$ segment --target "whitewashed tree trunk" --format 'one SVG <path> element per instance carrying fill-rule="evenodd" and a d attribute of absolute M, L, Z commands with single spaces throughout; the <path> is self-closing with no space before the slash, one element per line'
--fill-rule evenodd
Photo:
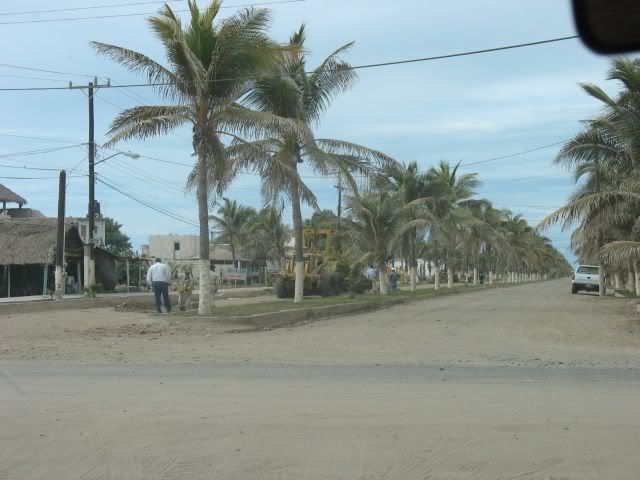
<path fill-rule="evenodd" d="M 439 291 L 440 287 L 440 269 L 439 265 L 434 265 L 434 289 Z"/>
<path fill-rule="evenodd" d="M 605 270 L 604 265 L 600 264 L 599 267 L 599 296 L 602 296 L 601 297 L 606 295 L 606 291 L 605 274 L 606 274 Z"/>
<path fill-rule="evenodd" d="M 385 295 L 389 294 L 389 285 L 386 273 L 386 270 L 382 265 L 379 269 L 379 275 L 380 293 L 381 295 Z"/>
<path fill-rule="evenodd" d="M 618 271 L 617 270 L 614 274 L 614 288 L 616 289 L 620 289 L 621 287 L 622 280 L 621 279 L 621 273 Z"/>
<path fill-rule="evenodd" d="M 640 296 L 640 267 L 636 264 L 634 264 L 634 280 L 635 292 L 636 296 Z"/>
<path fill-rule="evenodd" d="M 304 293 L 304 261 L 300 262 L 296 262 L 295 265 L 294 301 L 295 302 L 302 302 Z"/>
<path fill-rule="evenodd" d="M 488 272 L 489 284 L 489 285 L 493 285 L 493 274 L 491 270 Z"/>
<path fill-rule="evenodd" d="M 452 287 L 453 289 L 453 271 L 451 267 L 449 265 L 447 268 L 447 288 L 451 289 Z"/>
<path fill-rule="evenodd" d="M 627 286 L 626 284 L 627 290 L 631 293 L 635 293 L 635 281 L 634 270 L 632 265 L 630 265 L 628 270 L 627 273 Z"/>
<path fill-rule="evenodd" d="M 64 295 L 64 272 L 62 266 L 56 266 L 55 271 L 55 300 L 62 300 Z"/>
<path fill-rule="evenodd" d="M 415 266 L 411 266 L 413 267 L 410 267 L 410 279 L 411 285 L 410 289 L 412 292 L 416 290 L 417 278 L 417 269 Z"/>
<path fill-rule="evenodd" d="M 477 268 L 474 268 L 473 271 L 473 283 L 474 285 L 478 285 L 479 283 L 479 273 Z"/>
<path fill-rule="evenodd" d="M 201 259 L 198 261 L 199 267 L 199 300 L 198 311 L 199 315 L 207 315 L 211 314 L 213 307 L 213 296 L 211 286 L 211 282 L 209 270 L 210 266 L 210 260 Z"/>

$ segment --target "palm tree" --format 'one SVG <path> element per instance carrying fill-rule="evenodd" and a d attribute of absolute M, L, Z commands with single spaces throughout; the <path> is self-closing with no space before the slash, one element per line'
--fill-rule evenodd
<path fill-rule="evenodd" d="M 257 214 L 254 208 L 239 205 L 236 200 L 231 201 L 227 198 L 223 198 L 223 203 L 219 208 L 217 214 L 208 217 L 215 222 L 218 233 L 214 240 L 217 243 L 229 243 L 231 250 L 233 267 L 238 269 L 236 252 L 246 243 L 245 238 L 248 233 L 248 229 Z"/>
<path fill-rule="evenodd" d="M 370 174 L 372 164 L 385 164 L 393 162 L 390 158 L 380 152 L 352 143 L 330 139 L 306 139 L 288 129 L 250 143 L 237 141 L 229 148 L 229 154 L 235 159 L 237 167 L 254 169 L 262 177 L 262 194 L 266 204 L 290 203 L 292 207 L 292 219 L 295 242 L 295 287 L 294 302 L 302 302 L 304 281 L 304 256 L 303 251 L 301 201 L 317 209 L 316 197 L 300 178 L 298 168 L 303 162 L 322 175 L 340 175 L 353 186 L 352 173 Z M 305 28 L 303 24 L 290 38 L 288 50 L 281 53 L 274 65 L 272 74 L 259 79 L 245 100 L 247 106 L 265 112 L 272 112 L 283 118 L 301 122 L 309 131 L 318 124 L 322 113 L 329 107 L 334 97 L 351 86 L 356 78 L 355 71 L 339 57 L 351 48 L 352 42 L 340 47 L 311 71 L 306 71 Z"/>
<path fill-rule="evenodd" d="M 276 261 L 281 268 L 284 265 L 286 244 L 290 236 L 288 227 L 282 222 L 282 212 L 272 207 L 267 207 L 260 210 L 251 223 L 247 227 L 246 232 L 250 238 L 248 238 L 242 247 L 243 250 L 259 250 L 267 260 Z"/>
<path fill-rule="evenodd" d="M 426 188 L 427 181 L 426 174 L 420 173 L 417 162 L 413 161 L 406 165 L 400 164 L 392 166 L 389 170 L 389 175 L 393 185 L 400 195 L 402 203 L 406 205 L 416 202 L 416 206 L 423 205 L 425 200 L 430 199 L 427 195 Z M 409 259 L 410 271 L 410 287 L 411 291 L 416 291 L 417 275 L 417 244 L 420 239 L 424 237 L 424 230 L 415 226 L 403 233 L 402 243 L 406 248 Z M 407 211 L 408 221 L 416 218 L 416 209 L 411 208 Z"/>
<path fill-rule="evenodd" d="M 190 22 L 183 28 L 182 23 L 169 6 L 165 4 L 156 15 L 149 19 L 152 30 L 163 45 L 168 67 L 143 54 L 126 48 L 97 42 L 91 43 L 97 52 L 116 61 L 135 73 L 142 73 L 168 103 L 164 105 L 137 106 L 123 111 L 112 121 L 108 145 L 135 138 L 143 139 L 166 134 L 180 126 L 191 124 L 193 133 L 192 145 L 197 161 L 193 183 L 197 194 L 200 241 L 200 281 L 199 314 L 207 314 L 213 306 L 213 297 L 210 285 L 209 264 L 208 198 L 210 190 L 221 193 L 232 179 L 232 173 L 222 140 L 223 135 L 235 138 L 239 135 L 270 134 L 274 129 L 296 131 L 300 135 L 304 134 L 294 122 L 288 122 L 270 113 L 252 111 L 238 104 L 250 85 L 250 78 L 269 69 L 277 50 L 266 34 L 270 16 L 266 9 L 247 9 L 221 20 L 216 21 L 221 5 L 220 0 L 214 0 L 201 12 L 194 0 L 189 0 Z"/>
<path fill-rule="evenodd" d="M 399 237 L 398 233 L 407 228 L 404 224 L 402 205 L 397 193 L 386 190 L 379 192 L 365 192 L 361 195 L 356 192 L 352 195 L 347 196 L 346 203 L 346 213 L 349 220 L 348 227 L 348 235 L 354 243 L 353 248 L 368 255 L 369 259 L 374 261 L 377 265 L 381 294 L 389 294 L 389 287 L 386 271 L 388 261 L 392 253 L 392 249 Z"/>
<path fill-rule="evenodd" d="M 432 210 L 433 221 L 432 226 L 432 236 L 443 246 L 446 253 L 447 275 L 448 288 L 452 288 L 455 262 L 457 249 L 462 227 L 474 222 L 468 208 L 474 201 L 475 190 L 480 184 L 475 173 L 458 175 L 459 164 L 452 168 L 447 161 L 441 161 L 438 167 L 433 167 L 428 170 L 426 177 L 428 195 L 434 199 L 434 206 Z"/>

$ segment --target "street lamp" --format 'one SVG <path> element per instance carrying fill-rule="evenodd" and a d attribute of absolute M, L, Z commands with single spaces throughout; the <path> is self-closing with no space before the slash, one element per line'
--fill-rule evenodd
<path fill-rule="evenodd" d="M 95 159 L 95 143 L 90 144 L 89 167 L 89 192 L 88 215 L 88 263 L 85 269 L 85 285 L 90 286 L 95 284 L 95 260 L 94 249 L 95 209 L 95 173 L 94 166 L 118 155 L 123 155 L 133 159 L 137 159 L 141 156 L 136 153 L 120 151 L 108 157 L 102 159 L 96 162 Z"/>
<path fill-rule="evenodd" d="M 140 155 L 136 153 L 120 151 L 108 157 L 102 159 L 96 162 L 94 162 L 94 165 L 96 165 L 112 158 L 118 155 L 123 155 L 135 160 L 139 159 Z"/>

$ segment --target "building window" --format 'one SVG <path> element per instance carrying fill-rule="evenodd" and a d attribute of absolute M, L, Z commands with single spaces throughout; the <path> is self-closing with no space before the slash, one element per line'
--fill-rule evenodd
<path fill-rule="evenodd" d="M 179 251 L 180 249 L 180 243 L 178 242 L 174 242 L 174 251 Z"/>

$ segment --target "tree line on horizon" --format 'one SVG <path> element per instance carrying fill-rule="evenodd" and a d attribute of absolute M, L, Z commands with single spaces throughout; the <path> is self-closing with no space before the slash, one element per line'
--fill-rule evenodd
<path fill-rule="evenodd" d="M 343 58 L 354 42 L 340 46 L 314 68 L 307 67 L 307 36 L 304 24 L 294 31 L 287 42 L 277 42 L 268 35 L 271 15 L 268 9 L 248 8 L 218 20 L 221 1 L 215 0 L 201 10 L 194 0 L 188 0 L 189 20 L 184 24 L 167 3 L 148 21 L 152 31 L 164 48 L 165 58 L 160 62 L 129 48 L 92 41 L 95 52 L 117 62 L 133 72 L 144 76 L 166 104 L 137 106 L 121 111 L 110 124 L 107 146 L 132 139 L 143 139 L 164 135 L 181 126 L 191 125 L 193 154 L 197 159 L 185 187 L 196 192 L 200 239 L 200 279 L 199 314 L 209 314 L 214 304 L 209 272 L 209 231 L 210 209 L 240 172 L 255 172 L 262 178 L 260 192 L 264 205 L 277 213 L 287 204 L 292 210 L 292 234 L 295 239 L 295 303 L 303 300 L 304 268 L 302 203 L 318 209 L 317 197 L 300 176 L 299 165 L 304 164 L 319 175 L 338 177 L 351 187 L 347 195 L 344 254 L 350 258 L 346 263 L 361 262 L 363 253 L 382 266 L 391 252 L 400 249 L 411 264 L 413 286 L 415 282 L 415 266 L 419 248 L 427 248 L 424 239 L 431 238 L 434 259 L 444 259 L 448 269 L 453 269 L 463 251 L 475 265 L 484 255 L 494 268 L 507 268 L 512 274 L 539 273 L 546 269 L 566 270 L 566 260 L 520 217 L 496 211 L 487 201 L 474 199 L 477 182 L 473 174 L 457 176 L 457 168 L 444 163 L 427 173 L 428 181 L 417 178 L 417 167 L 400 163 L 385 153 L 342 139 L 315 138 L 314 131 L 335 97 L 353 86 L 358 75 Z M 367 176 L 369 188 L 359 192 L 354 177 Z"/>

